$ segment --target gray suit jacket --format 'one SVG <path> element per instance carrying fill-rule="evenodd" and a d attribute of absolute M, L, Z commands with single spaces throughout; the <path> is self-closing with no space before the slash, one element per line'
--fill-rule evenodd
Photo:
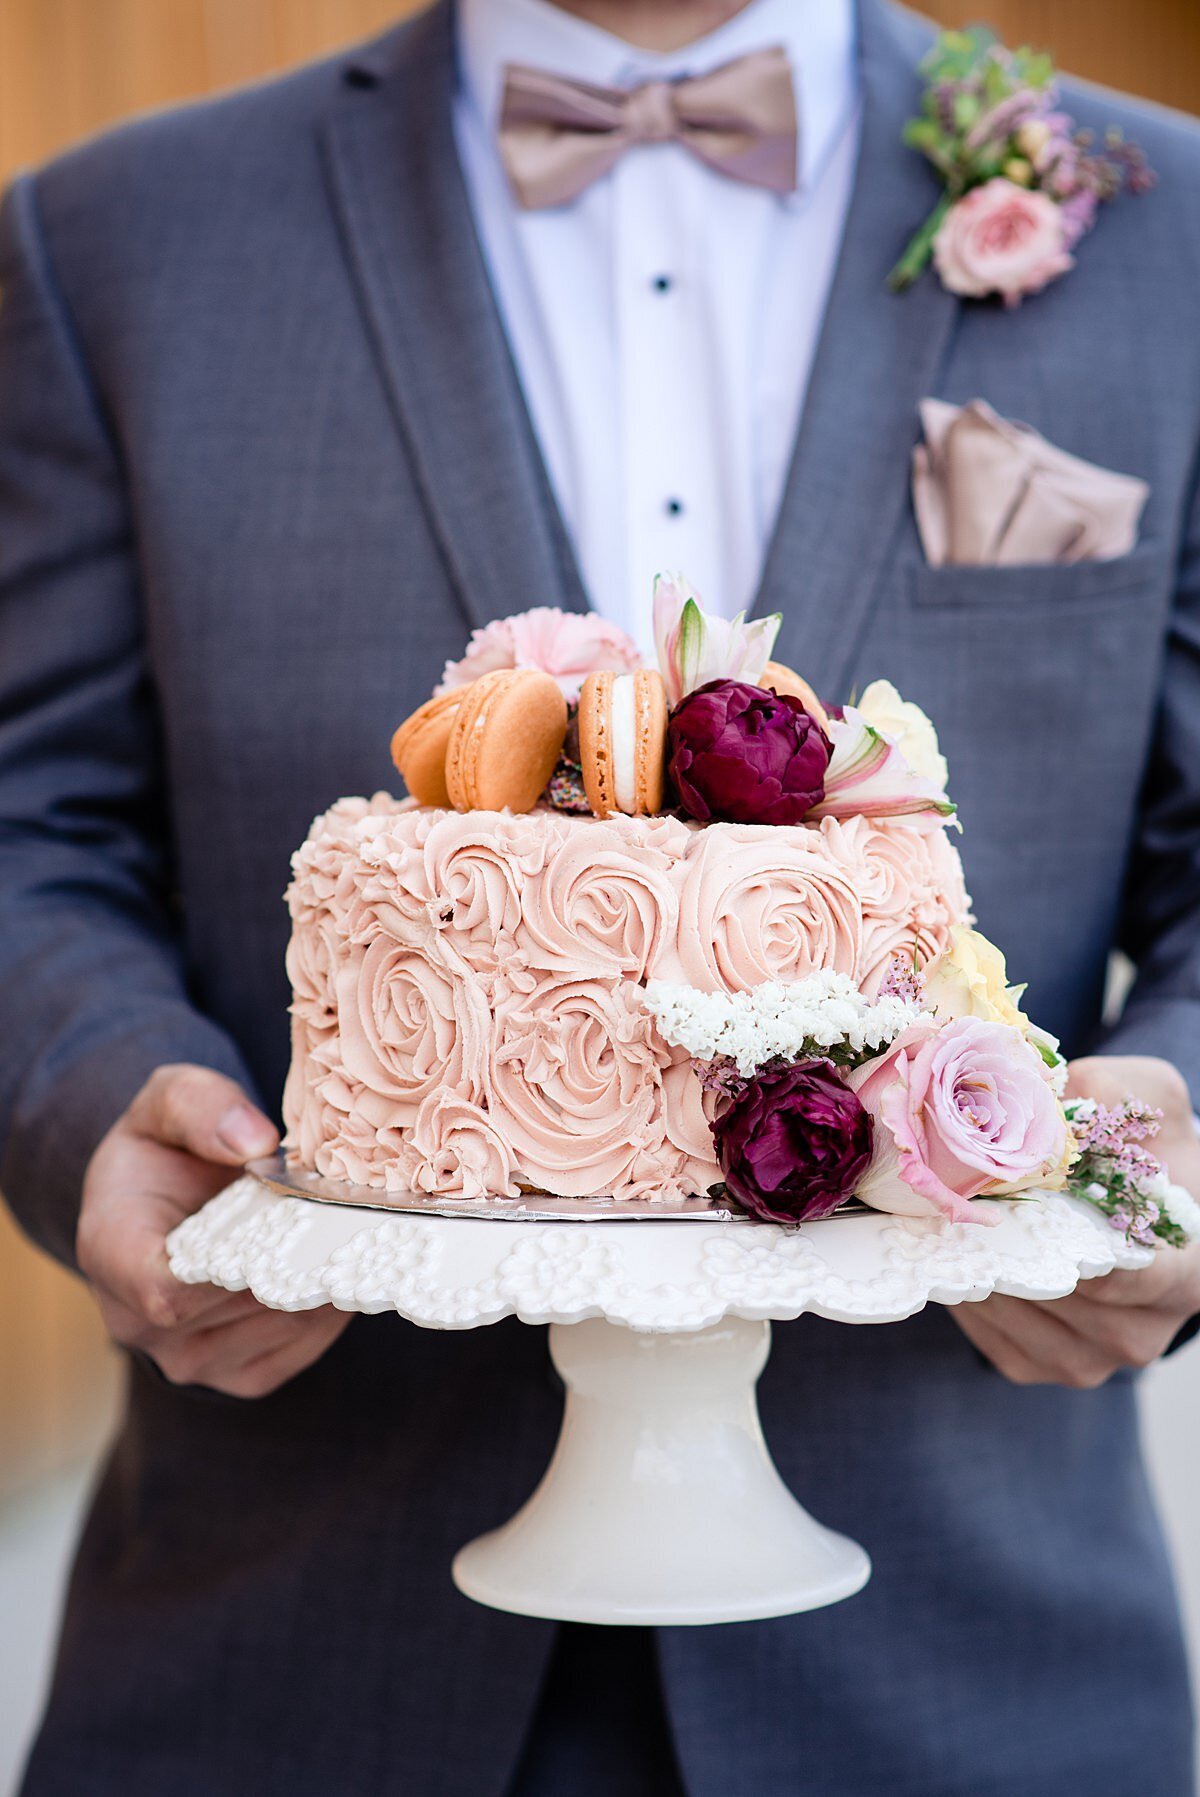
<path fill-rule="evenodd" d="M 486 280 L 450 136 L 451 20 L 444 5 L 372 46 L 265 88 L 127 127 L 15 185 L 0 235 L 0 1181 L 30 1233 L 69 1259 L 82 1169 L 99 1137 L 158 1062 L 195 1059 L 228 1070 L 276 1106 L 287 1061 L 283 886 L 290 851 L 329 799 L 389 783 L 388 736 L 477 622 L 532 603 L 585 604 Z M 1018 311 L 954 301 L 930 276 L 902 299 L 884 291 L 887 268 L 936 195 L 927 167 L 900 143 L 926 30 L 875 0 L 862 0 L 864 134 L 858 183 L 760 604 L 785 614 L 779 653 L 831 696 L 885 673 L 936 716 L 951 764 L 977 913 L 1029 983 L 1032 1011 L 1075 1052 L 1096 1038 L 1106 957 L 1122 942 L 1140 977 L 1113 1044 L 1172 1056 L 1200 1088 L 1200 380 L 1200 140 L 1186 124 L 1074 91 L 1084 122 L 1124 118 L 1162 175 L 1153 196 L 1106 212 L 1070 276 Z M 359 1320 L 317 1368 L 257 1406 L 170 1388 L 134 1367 L 129 1414 L 84 1540 L 51 1709 L 28 1789 L 37 1793 L 501 1793 L 529 1716 L 552 1631 L 471 1606 L 448 1586 L 450 1551 L 524 1497 L 550 1449 L 558 1411 L 540 1332 L 513 1326 L 438 1338 L 388 1318 Z M 662 1636 L 666 1696 L 691 1793 L 1182 1795 L 1189 1788 L 1186 1680 L 1169 1577 L 1139 1458 L 1131 1381 L 1088 1393 L 1006 1386 L 937 1312 L 884 1331 L 806 1321 L 780 1329 L 762 1394 L 769 1436 L 795 1490 L 867 1543 L 878 1569 L 864 1596 L 813 1617 Z M 1140 547 L 1117 562 L 1029 570 L 925 567 L 907 493 L 918 400 L 987 398 L 1079 455 L 1144 476 L 1152 489 Z"/>

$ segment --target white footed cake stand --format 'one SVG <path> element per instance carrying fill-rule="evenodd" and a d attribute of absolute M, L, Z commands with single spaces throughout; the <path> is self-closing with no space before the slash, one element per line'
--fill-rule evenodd
<path fill-rule="evenodd" d="M 698 1214 L 669 1220 L 523 1221 L 519 1217 L 407 1214 L 280 1193 L 281 1165 L 269 1162 L 237 1181 L 174 1232 L 168 1245 L 172 1271 L 185 1282 L 251 1290 L 265 1305 L 295 1312 L 326 1304 L 371 1313 L 393 1310 L 424 1328 L 473 1329 L 510 1316 L 550 1328 L 550 1350 L 568 1393 L 560 1440 L 540 1486 L 510 1523 L 461 1549 L 452 1576 L 464 1594 L 497 1609 L 570 1621 L 659 1625 L 724 1623 L 802 1612 L 847 1598 L 866 1584 L 871 1565 L 862 1547 L 818 1523 L 796 1501 L 774 1468 L 758 1419 L 754 1388 L 770 1351 L 769 1323 L 811 1313 L 842 1322 L 885 1323 L 905 1319 L 931 1301 L 948 1304 L 982 1299 L 994 1290 L 1036 1300 L 1064 1296 L 1082 1279 L 1148 1263 L 1153 1252 L 1129 1245 L 1089 1206 L 1060 1195 L 995 1206 L 1001 1221 L 993 1228 L 859 1212 L 789 1229 Z"/>

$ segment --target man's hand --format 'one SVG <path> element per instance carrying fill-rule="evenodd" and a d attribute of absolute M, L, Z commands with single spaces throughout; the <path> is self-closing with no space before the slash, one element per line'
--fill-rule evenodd
<path fill-rule="evenodd" d="M 248 1292 L 233 1294 L 211 1286 L 187 1286 L 172 1278 L 163 1245 L 170 1231 L 220 1190 L 246 1160 L 272 1152 L 279 1142 L 275 1129 L 229 1078 L 200 1066 L 180 1065 L 160 1067 L 97 1148 L 86 1173 L 77 1238 L 77 1261 L 95 1294 L 107 1328 L 118 1344 L 148 1353 L 171 1382 L 202 1385 L 245 1399 L 267 1395 L 317 1360 L 346 1327 L 350 1317 L 328 1306 L 296 1315 L 263 1308 Z"/>
<path fill-rule="evenodd" d="M 1159 1248 L 1150 1267 L 1083 1281 L 1071 1296 L 1043 1304 L 996 1294 L 979 1303 L 955 1306 L 953 1315 L 966 1335 L 1004 1376 L 1020 1384 L 1053 1383 L 1080 1388 L 1098 1387 L 1119 1369 L 1146 1367 L 1164 1352 L 1181 1326 L 1200 1310 L 1200 1244 L 1186 1249 Z M 1186 1083 L 1171 1064 L 1154 1058 L 1093 1057 L 1071 1063 L 1069 1093 L 1112 1106 L 1132 1095 L 1164 1112 L 1160 1133 L 1147 1145 L 1166 1165 L 1173 1180 L 1200 1197 L 1200 1146 Z"/>

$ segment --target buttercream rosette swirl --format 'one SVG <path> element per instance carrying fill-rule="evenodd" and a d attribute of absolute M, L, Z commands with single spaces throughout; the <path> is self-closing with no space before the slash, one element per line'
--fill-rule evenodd
<path fill-rule="evenodd" d="M 662 1141 L 660 1065 L 669 1056 L 636 998 L 638 988 L 630 982 L 580 979 L 547 973 L 516 983 L 502 983 L 494 993 L 495 1028 L 489 1112 L 531 1183 L 557 1195 L 579 1197 L 607 1193 L 624 1184 L 638 1155 Z"/>
<path fill-rule="evenodd" d="M 491 1022 L 486 996 L 433 951 L 417 945 L 406 947 L 382 934 L 367 946 L 349 950 L 336 980 L 338 1041 L 345 1074 L 363 1088 L 360 1104 L 364 1118 L 382 1128 L 413 1124 L 422 1101 L 434 1092 L 448 1088 L 474 1101 L 486 1094 Z"/>
<path fill-rule="evenodd" d="M 533 965 L 547 970 L 591 976 L 643 978 L 675 938 L 679 908 L 678 885 L 672 874 L 690 847 L 690 832 L 680 821 L 665 817 L 646 828 L 638 820 L 614 818 L 608 822 L 570 823 L 538 882 L 526 891 L 515 943 Z"/>
<path fill-rule="evenodd" d="M 701 990 L 745 991 L 766 980 L 794 980 L 823 967 L 855 976 L 860 959 L 863 923 L 861 901 L 845 868 L 833 857 L 820 833 L 802 826 L 725 826 L 697 831 L 689 852 L 680 897 L 679 927 L 676 945 L 655 967 L 655 977 L 680 980 Z"/>

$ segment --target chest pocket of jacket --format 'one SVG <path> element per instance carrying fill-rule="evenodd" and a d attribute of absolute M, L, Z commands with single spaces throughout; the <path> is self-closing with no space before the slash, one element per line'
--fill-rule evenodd
<path fill-rule="evenodd" d="M 1138 600 L 1168 593 L 1169 554 L 1161 544 L 1150 542 L 1138 546 L 1131 554 L 1110 560 L 1002 566 L 952 565 L 932 567 L 922 561 L 913 566 L 910 591 L 914 605 L 924 611 L 952 612 L 995 622 L 998 615 L 1034 628 L 1037 614 L 1045 614 L 1047 624 L 1057 618 L 1079 627 L 1082 613 L 1104 613 L 1117 606 L 1128 606 L 1136 614 Z"/>

